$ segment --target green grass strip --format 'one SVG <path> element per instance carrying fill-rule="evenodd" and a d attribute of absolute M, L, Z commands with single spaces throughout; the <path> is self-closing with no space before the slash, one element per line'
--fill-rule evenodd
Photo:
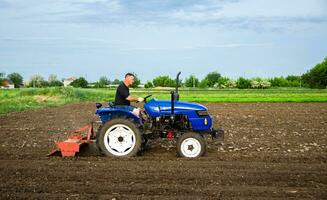
<path fill-rule="evenodd" d="M 99 102 L 104 102 L 113 101 L 115 94 L 115 89 L 82 89 L 58 87 L 56 88 L 28 88 L 8 90 L 0 89 L 0 113 L 16 112 L 25 110 L 50 107 L 63 105 L 68 103 L 88 101 Z M 240 89 L 223 89 L 219 90 L 215 89 L 200 89 L 180 88 L 180 100 L 184 101 L 195 102 L 228 103 L 267 102 L 327 102 L 327 90 L 325 89 L 288 88 L 258 89 L 238 90 Z M 153 94 L 153 98 L 169 100 L 170 98 L 170 92 L 173 88 L 162 88 L 158 89 L 130 89 L 131 95 L 138 96 L 145 96 L 149 94 Z"/>

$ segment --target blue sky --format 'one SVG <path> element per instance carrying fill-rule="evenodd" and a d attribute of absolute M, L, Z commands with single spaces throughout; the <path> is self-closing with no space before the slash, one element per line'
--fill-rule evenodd
<path fill-rule="evenodd" d="M 57 74 L 59 78 L 74 76 L 84 76 L 90 81 L 96 81 L 103 75 L 112 79 L 117 78 L 121 79 L 126 72 L 136 72 L 143 81 L 149 80 L 158 75 L 174 75 L 181 70 L 184 78 L 192 73 L 202 79 L 208 72 L 217 71 L 225 76 L 236 78 L 240 76 L 251 77 L 262 77 L 285 76 L 291 74 L 300 75 L 327 57 L 327 0 L 206 0 L 202 1 L 188 0 L 181 1 L 173 0 L 149 0 L 145 1 L 133 0 L 0 0 L 0 72 L 19 72 L 27 81 L 32 74 L 39 74 L 47 78 L 49 74 Z"/>

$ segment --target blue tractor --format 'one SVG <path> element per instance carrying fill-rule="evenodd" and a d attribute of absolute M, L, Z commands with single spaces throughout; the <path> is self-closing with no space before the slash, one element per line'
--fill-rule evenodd
<path fill-rule="evenodd" d="M 176 90 L 171 92 L 171 100 L 157 100 L 153 98 L 147 101 L 153 95 L 149 95 L 144 98 L 144 109 L 139 117 L 133 114 L 133 113 L 117 107 L 111 103 L 106 107 L 102 107 L 102 103 L 96 103 L 97 108 L 96 113 L 99 117 L 101 122 L 96 138 L 96 143 L 101 152 L 105 155 L 109 156 L 126 157 L 138 155 L 149 139 L 168 138 L 173 138 L 177 139 L 177 151 L 178 155 L 183 157 L 194 158 L 202 156 L 206 150 L 206 142 L 204 138 L 204 134 L 209 134 L 214 138 L 223 138 L 224 132 L 221 128 L 213 129 L 213 122 L 212 118 L 209 114 L 207 108 L 201 104 L 179 101 L 178 85 L 180 72 L 176 76 Z"/>

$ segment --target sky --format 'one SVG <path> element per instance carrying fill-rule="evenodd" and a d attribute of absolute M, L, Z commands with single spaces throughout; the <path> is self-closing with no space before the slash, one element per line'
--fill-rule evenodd
<path fill-rule="evenodd" d="M 174 77 L 180 70 L 182 79 L 192 74 L 201 79 L 210 72 L 216 71 L 229 78 L 248 77 L 268 77 L 294 75 L 301 75 L 327 57 L 327 0 L 184 0 L 38 0 L 0 0 L 0 72 L 10 73 L 18 72 L 27 80 L 36 73 L 46 78 L 51 74 L 56 74 L 59 78 L 78 77 L 83 76 L 89 81 L 97 81 L 102 75 L 112 79 L 122 79 L 126 72 L 135 72 L 143 82 L 160 75 L 167 75 Z"/>

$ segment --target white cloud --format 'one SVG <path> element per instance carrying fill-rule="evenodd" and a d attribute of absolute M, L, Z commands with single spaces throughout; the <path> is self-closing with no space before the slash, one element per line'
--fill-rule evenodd
<path fill-rule="evenodd" d="M 237 0 L 217 1 L 210 0 L 204 1 L 196 1 L 189 3 L 177 3 L 173 1 L 166 1 L 169 3 L 164 3 L 160 1 L 141 1 L 133 2 L 118 0 L 55 0 L 32 0 L 28 1 L 16 0 L 11 0 L 6 8 L 2 10 L 3 15 L 0 16 L 0 20 L 5 21 L 22 22 L 26 21 L 50 23 L 55 22 L 65 23 L 106 24 L 133 25 L 157 25 L 161 26 L 168 25 L 196 26 L 201 25 L 210 25 L 222 28 L 233 29 L 250 29 L 257 30 L 286 29 L 290 27 L 290 24 L 297 26 L 301 23 L 307 25 L 327 22 L 327 15 L 325 12 L 327 5 L 326 0 L 290 0 L 286 1 L 282 0 L 249 0 L 235 1 Z"/>
<path fill-rule="evenodd" d="M 171 48 L 167 47 L 142 47 L 128 48 L 124 48 L 120 50 L 122 51 L 159 51 L 182 50 L 190 50 L 208 48 L 233 48 L 252 47 L 260 47 L 271 46 L 274 44 L 272 43 L 229 43 L 225 44 L 221 44 L 203 45 L 199 45 L 187 46 Z"/>
<path fill-rule="evenodd" d="M 324 0 L 291 0 L 287 1 L 281 0 L 266 1 L 250 0 L 245 0 L 241 1 L 237 1 L 228 3 L 212 2 L 210 4 L 192 5 L 187 7 L 174 10 L 170 12 L 164 13 L 172 20 L 184 24 L 203 25 L 212 24 L 217 26 L 221 26 L 229 28 L 264 29 L 278 29 L 289 28 L 290 24 L 298 25 L 298 23 L 308 24 L 325 23 L 327 22 L 327 16 L 326 12 L 327 8 L 327 2 Z"/>
<path fill-rule="evenodd" d="M 33 21 L 53 21 L 70 22 L 70 18 L 75 17 L 80 17 L 93 15 L 97 14 L 101 14 L 103 12 L 114 13 L 122 9 L 122 6 L 118 0 L 110 0 L 112 1 L 104 0 L 68 0 L 70 1 L 62 0 L 55 0 L 57 1 L 49 0 L 33 0 L 27 1 L 17 0 L 13 0 L 8 3 L 9 6 L 1 12 L 5 12 L 5 15 L 0 16 L 0 21 L 2 17 L 6 20 Z"/>
<path fill-rule="evenodd" d="M 315 17 L 326 16 L 326 8 L 327 10 L 326 4 L 327 5 L 325 0 L 286 0 L 288 1 L 280 0 L 275 0 L 271 1 L 267 0 L 263 1 L 253 0 L 244 0 L 234 4 L 229 4 L 225 5 L 221 13 L 220 12 L 221 16 L 232 17 Z"/>

